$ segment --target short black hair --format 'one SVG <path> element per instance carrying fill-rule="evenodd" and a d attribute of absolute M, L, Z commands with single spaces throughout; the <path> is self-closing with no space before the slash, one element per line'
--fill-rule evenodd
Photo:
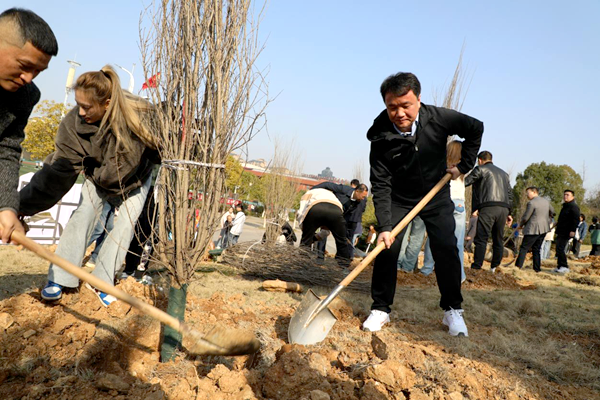
<path fill-rule="evenodd" d="M 534 186 L 529 186 L 531 187 L 526 188 L 526 191 L 530 191 L 530 190 L 536 193 L 539 193 L 539 189 L 538 188 Z"/>
<path fill-rule="evenodd" d="M 584 222 L 586 218 L 585 214 L 581 213 L 580 216 L 581 217 Z"/>
<path fill-rule="evenodd" d="M 569 192 L 574 196 L 575 196 L 575 194 L 573 190 L 569 189 L 565 189 L 563 193 L 563 194 Z"/>
<path fill-rule="evenodd" d="M 598 223 L 598 218 L 597 217 L 593 217 L 592 220 L 592 221 L 594 224 Z"/>
<path fill-rule="evenodd" d="M 361 183 L 360 182 L 358 179 L 352 179 L 350 182 L 351 187 L 352 185 L 357 186 Z"/>
<path fill-rule="evenodd" d="M 481 160 L 484 161 L 492 161 L 493 157 L 491 152 L 487 151 L 483 151 L 479 153 L 477 157 Z"/>
<path fill-rule="evenodd" d="M 386 78 L 381 85 L 380 90 L 382 97 L 385 102 L 385 97 L 389 92 L 397 96 L 403 96 L 412 90 L 417 98 L 420 96 L 421 90 L 421 86 L 419 80 L 413 73 L 405 72 L 399 72 Z"/>
<path fill-rule="evenodd" d="M 368 187 L 364 184 L 359 184 L 355 189 L 356 191 L 361 192 L 367 191 L 368 193 Z"/>
<path fill-rule="evenodd" d="M 58 44 L 55 36 L 49 25 L 40 17 L 32 11 L 20 8 L 11 8 L 0 14 L 0 21 L 4 19 L 9 19 L 15 22 L 19 28 L 21 36 L 25 42 L 30 42 L 37 49 L 51 56 L 56 56 L 58 53 Z"/>
<path fill-rule="evenodd" d="M 236 204 L 236 208 L 239 207 L 243 213 L 244 210 L 244 206 L 243 203 L 239 202 L 241 203 Z"/>

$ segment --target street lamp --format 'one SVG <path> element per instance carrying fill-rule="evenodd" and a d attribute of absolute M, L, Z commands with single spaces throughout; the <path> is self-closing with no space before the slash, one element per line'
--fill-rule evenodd
<path fill-rule="evenodd" d="M 118 67 L 124 71 L 129 74 L 130 78 L 129 85 L 127 90 L 131 93 L 133 93 L 134 85 L 134 80 L 133 73 L 136 64 L 134 62 L 131 72 L 121 66 L 117 64 L 114 64 Z"/>
<path fill-rule="evenodd" d="M 74 82 L 75 71 L 77 67 L 81 66 L 81 64 L 71 60 L 66 61 L 71 65 L 71 66 L 68 73 L 65 90 L 65 97 L 63 105 L 63 109 L 62 113 L 61 118 L 65 115 L 66 111 L 68 96 L 69 94 L 72 90 L 73 80 Z"/>

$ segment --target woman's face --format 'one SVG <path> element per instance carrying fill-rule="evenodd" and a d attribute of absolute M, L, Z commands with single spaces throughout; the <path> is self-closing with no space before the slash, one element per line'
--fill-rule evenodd
<path fill-rule="evenodd" d="M 79 108 L 79 114 L 81 118 L 85 120 L 86 123 L 91 124 L 95 123 L 102 120 L 110 102 L 110 98 L 103 106 L 90 96 L 82 90 L 75 90 L 75 100 Z"/>

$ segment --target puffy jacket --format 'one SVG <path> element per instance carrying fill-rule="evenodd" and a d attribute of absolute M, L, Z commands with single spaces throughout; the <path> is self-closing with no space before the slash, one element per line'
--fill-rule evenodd
<path fill-rule="evenodd" d="M 306 216 L 310 210 L 315 204 L 322 203 L 328 203 L 336 205 L 340 209 L 340 213 L 343 213 L 343 207 L 339 200 L 330 190 L 319 188 L 315 189 L 312 189 L 308 191 L 302 196 L 296 218 L 301 227 L 303 222 L 303 221 Z"/>
<path fill-rule="evenodd" d="M 97 189 L 107 197 L 117 200 L 127 196 L 129 192 L 142 186 L 152 171 L 153 163 L 161 162 L 157 151 L 146 147 L 134 134 L 131 149 L 125 149 L 122 144 L 118 144 L 114 135 L 109 131 L 100 132 L 96 124 L 88 124 L 78 116 L 78 107 L 74 107 L 65 117 L 60 124 L 55 141 L 56 151 L 47 158 L 42 169 L 33 176 L 31 182 L 20 191 L 20 212 L 24 215 L 32 215 L 49 208 L 56 204 L 73 185 L 82 170 L 87 178 L 91 180 Z"/>
<path fill-rule="evenodd" d="M 477 210 L 487 206 L 499 206 L 507 208 L 511 211 L 513 200 L 513 195 L 509 177 L 507 173 L 493 164 L 492 161 L 488 163 L 475 167 L 471 173 L 465 177 L 465 186 L 473 185 L 473 210 Z"/>
<path fill-rule="evenodd" d="M 446 172 L 446 147 L 448 137 L 455 135 L 465 139 L 462 146 L 461 161 L 457 167 L 462 174 L 466 173 L 473 167 L 481 142 L 484 127 L 481 121 L 453 110 L 428 105 L 421 103 L 417 128 L 414 138 L 404 138 L 397 132 L 389 118 L 386 110 L 380 113 L 367 133 L 367 138 L 371 141 L 370 162 L 370 176 L 374 205 L 380 231 L 390 231 L 392 227 L 391 203 L 409 206 L 414 206 L 436 185 Z M 432 200 L 432 204 L 441 199 L 449 199 L 449 185 L 446 185 Z"/>

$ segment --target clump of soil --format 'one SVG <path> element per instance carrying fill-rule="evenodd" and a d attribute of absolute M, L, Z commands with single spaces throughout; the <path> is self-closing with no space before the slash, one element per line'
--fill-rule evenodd
<path fill-rule="evenodd" d="M 188 294 L 185 320 L 200 331 L 208 330 L 215 323 L 255 333 L 263 345 L 257 354 L 239 357 L 195 356 L 182 352 L 175 362 L 159 363 L 161 325 L 120 301 L 105 309 L 90 290 L 83 288 L 78 291 L 67 292 L 58 304 L 43 303 L 36 290 L 0 300 L 0 399 L 129 399 L 135 400 L 186 399 L 288 399 L 315 400 L 452 399 L 527 399 L 558 398 L 556 386 L 546 390 L 540 380 L 540 388 L 525 384 L 507 371 L 484 362 L 462 357 L 433 342 L 420 343 L 390 327 L 378 333 L 365 332 L 359 329 L 365 314 L 340 298 L 331 306 L 338 320 L 325 341 L 313 346 L 288 345 L 287 330 L 295 302 L 281 303 L 276 295 L 266 291 L 260 301 L 250 303 L 244 290 L 230 296 L 219 290 L 204 299 Z M 504 289 L 513 290 L 522 288 L 514 277 L 497 272 L 468 270 L 466 288 Z M 121 289 L 162 309 L 166 308 L 165 291 L 156 286 L 147 286 L 128 279 L 118 283 Z M 417 274 L 398 274 L 403 285 L 435 286 L 435 277 Z M 232 276 L 227 282 L 234 286 L 243 280 Z M 457 338 L 467 348 L 471 339 Z"/>

